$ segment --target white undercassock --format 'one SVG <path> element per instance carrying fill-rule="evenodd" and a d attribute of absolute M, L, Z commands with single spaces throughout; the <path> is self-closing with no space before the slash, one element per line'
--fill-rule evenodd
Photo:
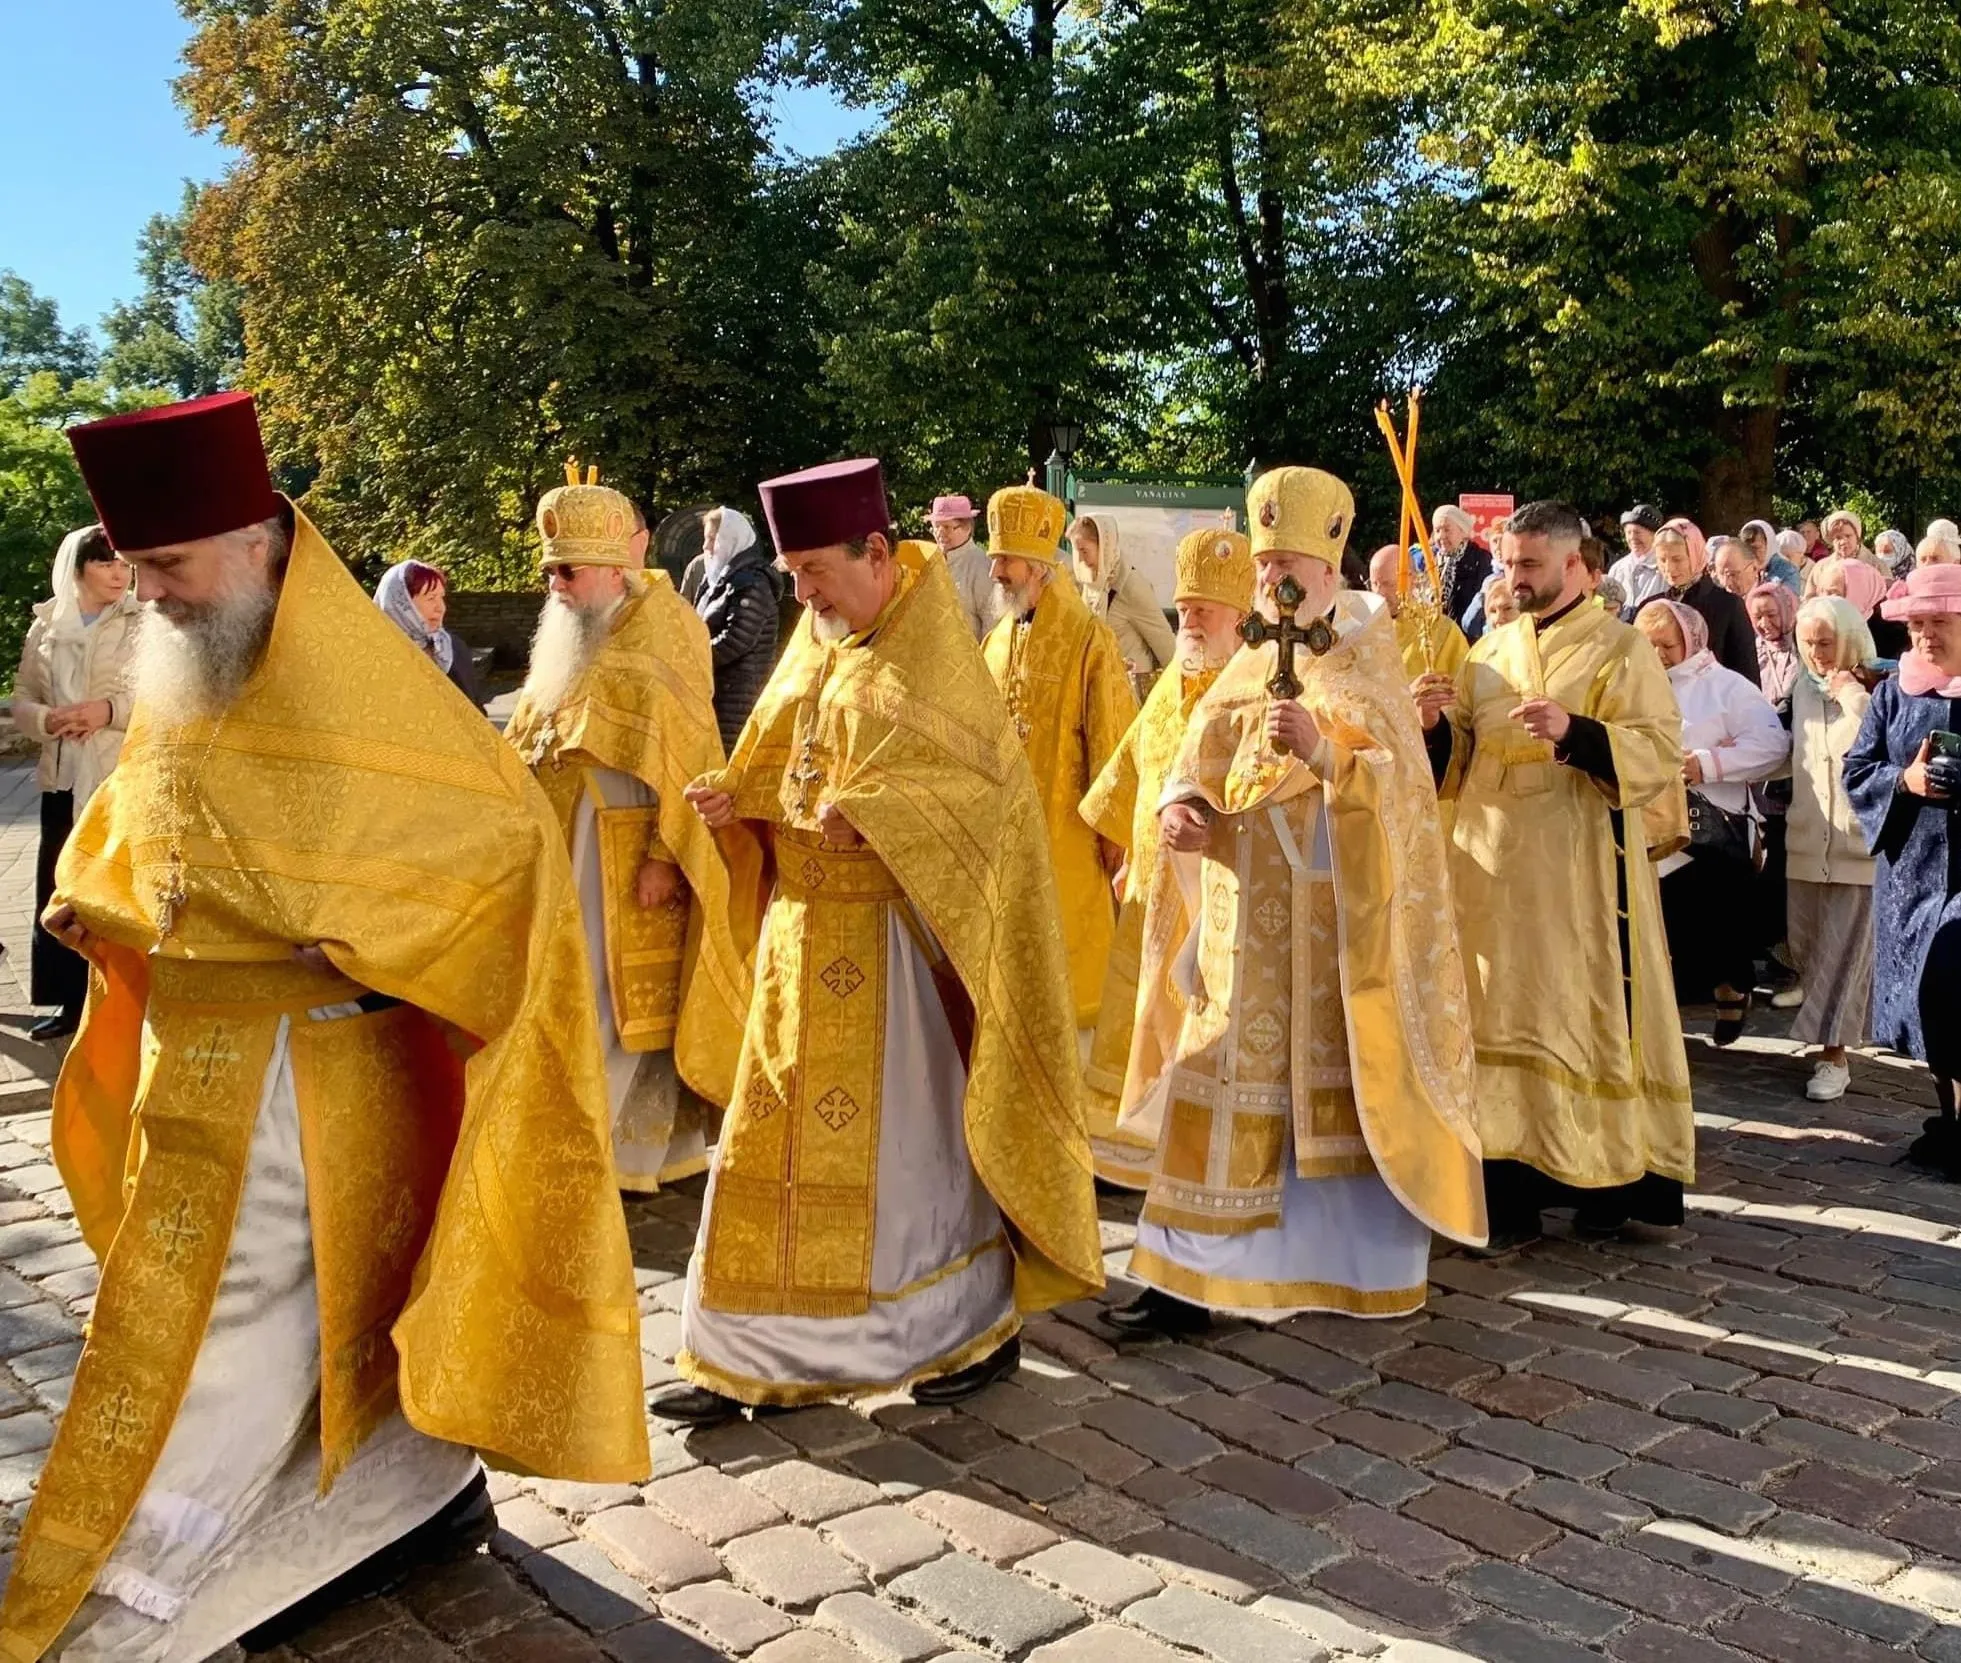
<path fill-rule="evenodd" d="M 480 1468 L 472 1450 L 421 1435 L 396 1412 L 364 1443 L 324 1497 L 320 1496 L 319 1326 L 312 1239 L 287 1021 L 282 1021 L 265 1079 L 229 1256 L 182 1405 L 137 1509 L 88 1598 L 51 1654 L 66 1663 L 197 1663 L 430 1519 L 472 1482 Z M 341 1004 L 310 1010 L 305 1020 L 330 1021 L 360 1015 L 359 1005 Z"/>
<path fill-rule="evenodd" d="M 621 771 L 589 766 L 583 769 L 588 791 L 576 810 L 571 853 L 594 984 L 598 994 L 601 1036 L 613 1125 L 615 1162 L 621 1189 L 645 1192 L 705 1169 L 708 1159 L 705 1105 L 680 1083 L 671 1047 L 636 1054 L 623 1048 L 613 1003 L 605 937 L 605 908 L 596 808 L 651 808 L 657 797 L 641 779 Z M 630 896 L 623 904 L 638 905 Z M 604 800 L 596 805 L 594 791 Z"/>
<path fill-rule="evenodd" d="M 975 1172 L 966 1147 L 963 1120 L 966 1071 L 927 957 L 938 947 L 909 901 L 885 900 L 885 1007 L 869 1303 L 862 1315 L 822 1316 L 741 1313 L 707 1308 L 702 1301 L 703 1266 L 708 1262 L 720 1171 L 711 1175 L 698 1248 L 691 1259 L 682 1315 L 682 1347 L 723 1390 L 766 1389 L 779 1402 L 810 1386 L 813 1395 L 901 1383 L 952 1359 L 963 1366 L 1015 1332 L 1014 1264 L 999 1210 Z M 768 981 L 772 927 L 780 927 L 785 903 L 779 895 L 766 914 L 758 956 L 760 1008 Z"/>

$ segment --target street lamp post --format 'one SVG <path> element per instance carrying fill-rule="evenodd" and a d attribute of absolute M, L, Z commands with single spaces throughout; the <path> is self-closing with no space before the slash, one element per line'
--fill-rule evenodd
<path fill-rule="evenodd" d="M 1082 434 L 1082 424 L 1060 417 L 1052 417 L 1045 425 L 1050 448 L 1046 463 L 1046 489 L 1059 499 L 1067 499 L 1069 465 L 1079 445 Z"/>

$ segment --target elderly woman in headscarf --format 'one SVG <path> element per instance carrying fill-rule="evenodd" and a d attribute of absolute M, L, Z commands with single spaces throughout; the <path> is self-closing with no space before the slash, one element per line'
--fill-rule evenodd
<path fill-rule="evenodd" d="M 1961 801 L 1961 665 L 1961 566 L 1923 566 L 1891 589 L 1884 608 L 1888 620 L 1906 623 L 1912 641 L 1896 676 L 1879 684 L 1845 762 L 1843 780 L 1869 849 L 1875 854 L 1873 1039 L 1926 1063 L 1933 1074 L 1939 1109 L 1907 1157 L 1961 1178 L 1961 1128 L 1956 1119 L 1956 1080 L 1961 1077 L 1961 860 L 1956 859 L 1957 807 Z"/>
<path fill-rule="evenodd" d="M 1821 525 L 1821 534 L 1830 552 L 1828 557 L 1863 563 L 1884 577 L 1890 577 L 1880 557 L 1869 547 L 1865 545 L 1863 523 L 1860 517 L 1850 509 L 1838 509 L 1827 515 Z M 1815 592 L 1817 571 L 1828 562 L 1822 557 L 1807 571 L 1805 589 L 1806 596 Z"/>
<path fill-rule="evenodd" d="M 1869 626 L 1879 660 L 1890 666 L 1907 648 L 1907 633 L 1903 625 L 1874 617 L 1888 590 L 1888 580 L 1870 565 L 1834 555 L 1816 565 L 1810 590 L 1811 595 L 1845 598 Z"/>
<path fill-rule="evenodd" d="M 1903 531 L 1888 528 L 1874 539 L 1874 553 L 1894 580 L 1904 579 L 1916 565 L 1915 547 Z"/>
<path fill-rule="evenodd" d="M 701 567 L 697 585 L 688 594 L 710 637 L 714 682 L 713 703 L 725 753 L 731 751 L 774 666 L 779 628 L 779 591 L 769 551 L 760 543 L 750 519 L 736 509 L 718 505 L 704 516 Z"/>
<path fill-rule="evenodd" d="M 1787 586 L 1795 596 L 1801 586 L 1802 538 L 1793 533 L 1788 534 L 1797 546 L 1797 554 L 1792 556 L 1781 535 L 1767 520 L 1755 519 L 1745 523 L 1738 536 L 1751 558 L 1762 571 L 1764 579 Z"/>
<path fill-rule="evenodd" d="M 1696 1003 L 1713 996 L 1716 1005 L 1715 1044 L 1730 1045 L 1741 1033 L 1749 1010 L 1759 944 L 1750 900 L 1763 835 L 1748 787 L 1777 773 L 1789 756 L 1790 738 L 1755 682 L 1722 666 L 1713 655 L 1702 615 L 1680 602 L 1658 597 L 1642 606 L 1635 620 L 1665 666 L 1682 715 L 1683 780 L 1688 788 L 1692 834 L 1689 849 L 1667 856 L 1659 865 L 1665 925 L 1680 1003 Z"/>
<path fill-rule="evenodd" d="M 1844 1095 L 1850 1080 L 1847 1046 L 1865 1042 L 1873 968 L 1873 863 L 1843 780 L 1844 761 L 1858 735 L 1871 699 L 1865 672 L 1875 656 L 1871 634 L 1855 605 L 1840 596 L 1818 595 L 1803 604 L 1796 624 L 1802 666 L 1792 700 L 1792 801 L 1786 833 L 1787 935 L 1792 957 L 1803 978 L 1803 1000 L 1790 1037 L 1822 1047 L 1805 1092 L 1812 1101 L 1832 1101 Z"/>
<path fill-rule="evenodd" d="M 1764 861 L 1755 886 L 1758 903 L 1758 940 L 1767 958 L 1773 1008 L 1794 1008 L 1804 996 L 1787 956 L 1785 841 L 1792 788 L 1789 778 L 1771 778 L 1752 788 L 1753 801 L 1762 818 Z M 1801 669 L 1795 637 L 1799 604 L 1793 588 L 1766 579 L 1745 595 L 1745 604 L 1756 638 L 1760 688 L 1786 728 L 1790 728 L 1792 692 Z"/>
<path fill-rule="evenodd" d="M 1696 523 L 1680 516 L 1666 522 L 1654 538 L 1653 552 L 1656 566 L 1668 587 L 1667 598 L 1687 606 L 1704 618 L 1709 646 L 1717 662 L 1754 683 L 1758 673 L 1754 637 L 1742 599 L 1723 588 L 1710 571 L 1708 541 Z"/>
<path fill-rule="evenodd" d="M 440 569 L 421 561 L 407 560 L 390 567 L 379 582 L 375 597 L 377 605 L 474 705 L 483 710 L 486 703 L 468 644 L 445 628 L 447 579 Z"/>
<path fill-rule="evenodd" d="M 39 919 L 53 893 L 55 865 L 78 813 L 116 764 L 131 714 L 128 672 L 140 611 L 128 567 L 117 555 L 100 525 L 73 531 L 61 543 L 54 565 L 51 597 L 35 606 L 15 682 L 11 713 L 18 731 L 39 744 L 40 834 L 30 971 L 32 1003 L 56 1010 L 29 1028 L 30 1037 L 45 1041 L 66 1037 L 77 1028 L 87 988 L 87 963 L 42 928 Z"/>
<path fill-rule="evenodd" d="M 1950 519 L 1938 518 L 1930 522 L 1922 539 L 1916 550 L 1916 565 L 1945 564 L 1961 564 L 1961 529 Z"/>
<path fill-rule="evenodd" d="M 1088 609 L 1112 629 L 1138 696 L 1146 694 L 1158 671 L 1173 660 L 1176 638 L 1147 577 L 1129 566 L 1122 553 L 1120 524 L 1112 514 L 1085 514 L 1073 521 L 1069 533 L 1075 576 Z"/>

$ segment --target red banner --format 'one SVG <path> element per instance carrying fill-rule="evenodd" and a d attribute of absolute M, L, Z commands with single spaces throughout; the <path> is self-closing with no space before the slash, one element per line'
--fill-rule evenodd
<path fill-rule="evenodd" d="M 1498 522 L 1509 517 L 1517 506 L 1515 496 L 1510 493 L 1463 493 L 1458 500 L 1458 506 L 1472 517 L 1475 524 L 1474 534 L 1482 543 L 1490 544 L 1493 528 Z"/>

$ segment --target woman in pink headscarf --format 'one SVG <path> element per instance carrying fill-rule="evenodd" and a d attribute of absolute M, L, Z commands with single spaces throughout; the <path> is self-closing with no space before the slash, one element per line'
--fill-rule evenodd
<path fill-rule="evenodd" d="M 1680 1003 L 1700 1003 L 1712 997 L 1717 1005 L 1714 1043 L 1728 1045 L 1741 1034 L 1749 1008 L 1760 941 L 1753 900 L 1763 833 L 1748 787 L 1778 771 L 1789 757 L 1790 739 L 1773 708 L 1754 683 L 1716 662 L 1701 614 L 1681 602 L 1658 598 L 1644 605 L 1635 620 L 1665 666 L 1682 715 L 1683 777 L 1689 791 L 1693 839 L 1688 849 L 1666 857 L 1659 865 L 1664 918 Z"/>
<path fill-rule="evenodd" d="M 1706 624 L 1709 648 L 1718 663 L 1755 684 L 1759 673 L 1754 634 L 1742 599 L 1722 587 L 1710 572 L 1707 540 L 1695 522 L 1679 517 L 1666 522 L 1655 537 L 1653 550 L 1656 567 L 1668 585 L 1667 597 L 1697 612 Z"/>
<path fill-rule="evenodd" d="M 1819 562 L 1813 569 L 1810 595 L 1839 596 L 1847 600 L 1870 627 L 1877 658 L 1889 664 L 1898 660 L 1908 647 L 1906 626 L 1876 615 L 1889 587 L 1887 578 L 1861 560 L 1833 556 Z"/>

